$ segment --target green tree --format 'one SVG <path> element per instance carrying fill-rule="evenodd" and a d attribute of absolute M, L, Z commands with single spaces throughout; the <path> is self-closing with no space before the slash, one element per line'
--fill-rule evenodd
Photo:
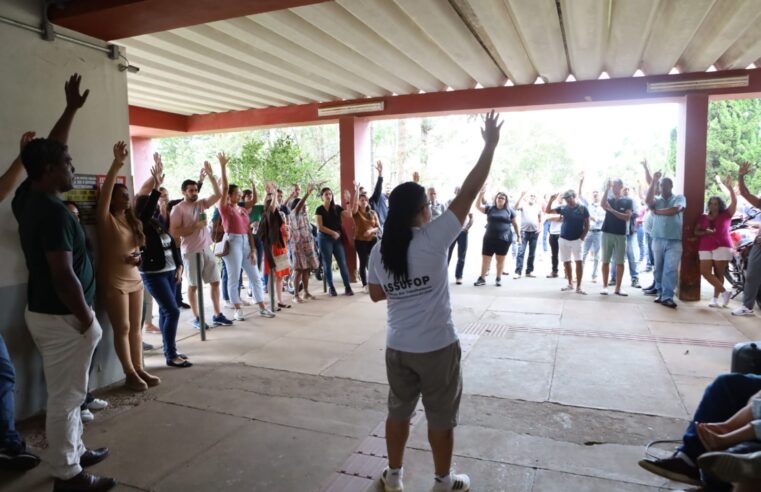
<path fill-rule="evenodd" d="M 712 101 L 709 106 L 708 125 L 706 180 L 707 187 L 706 197 L 719 193 L 719 189 L 714 180 L 714 175 L 724 176 L 728 174 L 737 179 L 738 165 L 745 161 L 757 164 L 761 161 L 761 99 L 738 99 L 730 100 Z M 755 193 L 761 191 L 761 170 L 756 166 L 746 178 L 746 182 L 750 190 Z"/>

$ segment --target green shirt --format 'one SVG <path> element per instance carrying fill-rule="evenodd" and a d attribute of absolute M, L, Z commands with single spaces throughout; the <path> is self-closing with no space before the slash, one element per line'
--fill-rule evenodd
<path fill-rule="evenodd" d="M 57 196 L 30 190 L 30 182 L 28 178 L 17 190 L 12 203 L 13 212 L 19 225 L 20 240 L 29 273 L 27 299 L 29 311 L 54 315 L 62 315 L 73 314 L 59 298 L 53 283 L 50 266 L 47 261 L 46 253 L 56 251 L 68 251 L 72 252 L 73 269 L 82 287 L 87 304 L 93 306 L 95 294 L 95 279 L 94 270 L 86 248 L 85 234 L 80 224 Z"/>
<path fill-rule="evenodd" d="M 256 204 L 258 205 L 253 205 L 252 209 L 249 214 L 249 218 L 251 223 L 260 222 L 262 218 L 264 208 L 264 204 Z"/>

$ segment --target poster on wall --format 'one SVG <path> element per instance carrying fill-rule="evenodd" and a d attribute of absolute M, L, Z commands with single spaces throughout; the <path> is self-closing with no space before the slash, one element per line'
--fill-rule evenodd
<path fill-rule="evenodd" d="M 80 220 L 83 225 L 95 225 L 95 209 L 99 190 L 105 181 L 106 175 L 82 174 L 76 174 L 74 180 L 73 189 L 64 194 L 64 199 L 70 201 L 74 201 L 80 210 Z M 117 176 L 116 183 L 126 185 L 126 176 Z"/>

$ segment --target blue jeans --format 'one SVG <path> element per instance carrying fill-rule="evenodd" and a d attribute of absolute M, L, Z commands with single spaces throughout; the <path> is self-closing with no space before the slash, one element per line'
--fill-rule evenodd
<path fill-rule="evenodd" d="M 647 249 L 647 267 L 653 268 L 655 262 L 652 247 L 652 242 L 653 238 L 649 233 L 645 233 L 645 242 Z"/>
<path fill-rule="evenodd" d="M 335 239 L 321 232 L 318 235 L 318 243 L 323 263 L 324 274 L 329 288 L 335 290 L 332 273 L 332 258 L 335 256 L 343 282 L 345 288 L 350 290 L 349 274 L 343 245 L 341 239 Z"/>
<path fill-rule="evenodd" d="M 247 235 L 239 234 L 228 234 L 229 252 L 223 259 L 223 264 L 227 270 L 238 271 L 245 270 L 249 281 L 249 288 L 252 290 L 254 299 L 259 303 L 265 301 L 262 284 L 257 266 L 251 262 L 250 255 L 250 246 Z M 230 301 L 234 304 L 240 304 L 240 290 L 242 282 L 242 275 L 238 278 L 226 276 L 227 278 L 222 278 L 222 285 L 226 287 L 230 295 Z"/>
<path fill-rule="evenodd" d="M 457 245 L 458 252 L 458 256 L 455 273 L 455 279 L 462 279 L 466 254 L 468 246 L 468 231 L 462 230 L 454 242 L 450 245 L 448 253 L 448 264 L 451 259 L 455 245 Z"/>
<path fill-rule="evenodd" d="M 0 449 L 7 449 L 11 451 L 19 450 L 21 446 L 21 438 L 15 429 L 15 405 L 14 400 L 15 372 L 6 346 L 2 336 L 0 334 Z"/>
<path fill-rule="evenodd" d="M 175 271 L 169 271 L 160 273 L 142 273 L 141 275 L 145 286 L 150 294 L 159 305 L 159 325 L 162 335 L 164 355 L 167 361 L 177 358 L 176 337 L 180 314 L 180 310 L 176 301 L 175 294 Z"/>
<path fill-rule="evenodd" d="M 228 275 L 226 263 L 225 263 L 224 258 L 221 265 L 221 289 L 222 299 L 225 301 L 230 301 L 230 290 L 228 287 Z M 240 296 L 239 291 L 241 287 L 242 283 L 242 269 L 241 271 L 237 285 L 238 297 Z"/>
<path fill-rule="evenodd" d="M 529 252 L 526 267 L 526 273 L 529 274 L 533 272 L 535 255 L 539 235 L 539 231 L 521 231 L 521 243 L 517 254 L 515 274 L 521 275 L 522 273 L 526 249 L 528 246 Z"/>
<path fill-rule="evenodd" d="M 550 222 L 546 220 L 543 224 L 543 239 L 542 237 L 543 251 L 546 253 L 548 250 L 548 242 L 550 234 L 549 232 L 550 228 Z"/>
<path fill-rule="evenodd" d="M 632 281 L 638 280 L 639 263 L 636 258 L 635 245 L 636 236 L 633 234 L 627 235 L 626 248 L 626 254 L 630 275 Z M 615 265 L 612 265 L 611 272 L 611 281 L 616 281 L 616 270 Z"/>
<path fill-rule="evenodd" d="M 582 262 L 586 262 L 587 255 L 592 251 L 593 263 L 591 277 L 593 279 L 597 278 L 600 260 L 601 240 L 602 234 L 601 230 L 596 230 L 594 231 L 589 231 L 584 241 L 582 251 Z M 615 267 L 613 271 L 615 275 Z"/>
<path fill-rule="evenodd" d="M 663 300 L 672 299 L 677 285 L 678 269 L 682 254 L 682 240 L 673 240 L 653 238 L 652 245 L 655 260 L 654 271 L 654 282 L 655 288 L 658 292 L 658 296 Z"/>
<path fill-rule="evenodd" d="M 747 405 L 750 398 L 761 389 L 761 375 L 730 373 L 720 375 L 707 387 L 701 400 L 683 436 L 683 443 L 678 449 L 686 455 L 697 464 L 697 458 L 706 451 L 698 437 L 695 422 L 704 422 L 708 423 L 723 422 Z M 726 484 L 722 484 L 714 478 L 703 474 L 703 479 L 712 486 L 711 490 L 730 492 L 731 487 Z M 729 451 L 739 453 L 756 451 L 759 449 L 742 450 L 742 445 L 730 449 Z"/>
<path fill-rule="evenodd" d="M 645 234 L 642 224 L 638 224 L 636 231 L 637 243 L 639 250 L 639 261 L 640 263 L 644 260 L 645 256 L 645 243 L 644 238 Z"/>

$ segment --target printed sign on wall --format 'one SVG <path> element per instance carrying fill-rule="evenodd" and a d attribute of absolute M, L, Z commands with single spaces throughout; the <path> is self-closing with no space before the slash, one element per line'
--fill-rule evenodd
<path fill-rule="evenodd" d="M 64 194 L 64 199 L 75 202 L 80 210 L 80 220 L 83 225 L 95 225 L 95 219 L 94 215 L 99 191 L 105 181 L 106 175 L 82 174 L 77 174 L 74 179 L 73 189 Z M 126 176 L 117 176 L 116 183 L 126 185 Z"/>

